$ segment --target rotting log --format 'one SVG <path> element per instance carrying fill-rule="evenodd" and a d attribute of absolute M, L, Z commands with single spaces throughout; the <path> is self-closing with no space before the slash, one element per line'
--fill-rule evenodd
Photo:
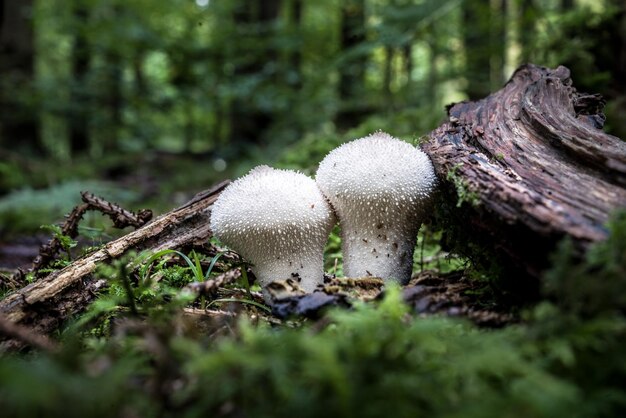
<path fill-rule="evenodd" d="M 430 138 L 422 147 L 432 160 L 441 185 L 441 192 L 435 221 L 456 232 L 449 235 L 449 245 L 486 264 L 494 256 L 510 276 L 538 279 L 549 264 L 549 256 L 563 237 L 570 237 L 577 254 L 583 254 L 590 245 L 607 237 L 606 223 L 615 210 L 626 207 L 626 143 L 602 130 L 605 118 L 602 112 L 605 101 L 598 95 L 578 92 L 573 85 L 568 68 L 549 69 L 533 65 L 520 66 L 502 89 L 479 101 L 458 103 L 448 107 L 448 121 L 429 134 Z M 457 244 L 466 240 L 487 251 L 482 257 L 476 252 Z"/>
<path fill-rule="evenodd" d="M 230 182 L 226 181 L 206 191 L 199 193 L 188 203 L 161 216 L 140 228 L 126 235 L 108 243 L 96 251 L 76 260 L 70 265 L 16 291 L 0 301 L 0 314 L 4 319 L 13 323 L 30 326 L 33 331 L 46 334 L 57 328 L 62 321 L 85 308 L 95 297 L 95 291 L 102 286 L 101 281 L 91 280 L 90 276 L 100 264 L 119 258 L 133 250 L 149 249 L 153 251 L 169 248 L 174 248 L 203 243 L 211 237 L 210 224 L 210 209 L 220 193 Z"/>

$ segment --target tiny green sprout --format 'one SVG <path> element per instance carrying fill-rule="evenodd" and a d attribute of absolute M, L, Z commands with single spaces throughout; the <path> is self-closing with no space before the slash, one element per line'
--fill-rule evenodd
<path fill-rule="evenodd" d="M 69 258 L 71 258 L 71 249 L 77 246 L 77 241 L 66 235 L 64 235 L 61 227 L 57 225 L 51 224 L 47 224 L 40 227 L 40 228 L 51 233 L 52 233 L 53 237 L 58 240 L 62 248 Z"/>
<path fill-rule="evenodd" d="M 460 176 L 459 176 L 457 172 L 459 168 L 463 166 L 463 163 L 458 163 L 453 166 L 447 173 L 446 178 L 448 181 L 452 181 L 455 187 L 457 194 L 458 198 L 456 207 L 460 207 L 465 202 L 469 203 L 474 207 L 480 206 L 480 201 L 478 193 L 472 190 L 467 181 Z"/>
<path fill-rule="evenodd" d="M 421 146 L 421 145 L 426 143 L 431 139 L 429 135 L 422 135 L 418 137 L 416 135 L 413 139 L 413 143 L 415 147 Z"/>
<path fill-rule="evenodd" d="M 179 251 L 170 249 L 165 249 L 152 254 L 143 262 L 143 266 L 140 273 L 140 276 L 143 282 L 146 282 L 148 277 L 148 273 L 153 263 L 160 258 L 172 254 L 178 255 L 180 257 L 186 262 L 192 273 L 196 282 L 201 282 L 207 280 L 219 258 L 224 254 L 221 252 L 215 255 L 212 259 L 208 269 L 207 269 L 206 273 L 203 273 L 200 259 L 197 253 L 193 252 L 194 261 L 193 261 L 186 255 Z"/>
<path fill-rule="evenodd" d="M 241 276 L 244 288 L 246 289 L 246 293 L 251 300 L 252 295 L 251 297 L 250 285 L 247 272 L 247 265 L 244 264 L 240 266 L 241 272 Z"/>

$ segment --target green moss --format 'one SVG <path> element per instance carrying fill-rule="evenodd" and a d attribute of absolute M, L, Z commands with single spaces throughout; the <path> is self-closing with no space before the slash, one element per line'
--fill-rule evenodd
<path fill-rule="evenodd" d="M 464 163 L 458 163 L 449 170 L 446 175 L 446 180 L 447 180 L 453 183 L 458 197 L 457 203 L 457 207 L 461 207 L 462 203 L 469 203 L 471 206 L 476 207 L 480 205 L 480 199 L 478 193 L 472 190 L 468 182 L 460 176 L 458 175 L 457 171 Z"/>
<path fill-rule="evenodd" d="M 385 298 L 378 303 L 358 304 L 351 310 L 334 310 L 321 322 L 267 326 L 254 320 L 218 319 L 209 331 L 198 332 L 195 327 L 183 326 L 175 309 L 160 309 L 169 315 L 156 315 L 158 304 L 136 298 L 142 316 L 125 322 L 113 318 L 128 311 L 113 310 L 100 299 L 100 312 L 106 312 L 102 325 L 76 339 L 66 337 L 63 350 L 55 355 L 41 354 L 24 358 L 0 356 L 0 403 L 6 416 L 117 416 L 122 415 L 195 417 L 199 416 L 314 417 L 321 415 L 375 417 L 394 409 L 394 416 L 477 417 L 614 417 L 626 414 L 626 368 L 622 346 L 626 335 L 624 272 L 626 268 L 626 217 L 621 213 L 611 225 L 611 238 L 595 247 L 582 262 L 575 262 L 567 243 L 555 254 L 555 265 L 546 277 L 545 299 L 526 313 L 524 323 L 497 330 L 484 330 L 454 319 L 411 317 L 398 287 L 388 287 Z M 116 278 L 111 284 L 112 294 L 125 298 L 125 291 Z M 115 278 L 124 270 L 117 264 L 109 273 Z M 225 328 L 226 336 L 216 337 Z"/>

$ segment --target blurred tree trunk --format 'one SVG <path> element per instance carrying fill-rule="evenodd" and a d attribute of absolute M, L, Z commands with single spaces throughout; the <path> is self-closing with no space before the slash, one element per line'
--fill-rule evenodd
<path fill-rule="evenodd" d="M 406 76 L 406 80 L 405 87 L 410 88 L 412 84 L 413 62 L 412 58 L 413 48 L 413 38 L 409 42 L 402 47 L 402 55 L 404 59 L 404 68 Z"/>
<path fill-rule="evenodd" d="M 122 112 L 124 105 L 124 99 L 122 89 L 122 76 L 123 60 L 120 52 L 112 48 L 111 50 L 107 51 L 105 55 L 106 65 L 106 91 L 105 104 L 108 111 L 108 124 L 102 146 L 104 152 L 110 152 L 118 149 L 118 140 L 119 132 L 123 125 Z"/>
<path fill-rule="evenodd" d="M 293 72 L 293 76 L 288 79 L 293 80 L 289 83 L 294 89 L 299 90 L 302 86 L 302 73 L 301 68 L 302 58 L 301 41 L 299 43 L 299 47 L 291 52 L 290 50 L 289 70 Z M 301 33 L 302 13 L 303 3 L 302 5 L 302 0 L 292 0 L 290 22 L 294 36 L 296 36 L 299 41 L 302 39 Z"/>
<path fill-rule="evenodd" d="M 107 121 L 105 124 L 105 135 L 101 138 L 102 147 L 102 151 L 106 153 L 118 150 L 118 136 L 123 124 L 122 116 L 122 112 L 124 105 L 124 98 L 122 89 L 124 58 L 118 44 L 113 43 L 108 45 L 104 53 L 104 63 L 105 79 L 104 106 L 107 111 Z M 115 3 L 110 6 L 110 19 L 116 20 L 125 12 L 124 7 L 124 3 Z"/>
<path fill-rule="evenodd" d="M 532 0 L 521 0 L 520 7 L 519 38 L 519 42 L 521 50 L 521 60 L 523 63 L 527 63 L 531 61 L 531 53 L 534 42 L 533 43 L 535 29 L 535 25 L 537 17 L 537 10 Z"/>
<path fill-rule="evenodd" d="M 237 61 L 233 75 L 235 80 L 245 80 L 249 78 L 255 78 L 257 82 L 272 76 L 269 72 L 278 59 L 277 53 L 267 40 L 272 37 L 275 23 L 279 16 L 281 0 L 254 0 L 245 2 L 240 2 L 235 8 L 233 16 L 237 31 L 240 35 L 240 41 L 244 49 L 245 57 L 234 57 Z M 263 132 L 267 130 L 273 122 L 275 116 L 269 109 L 263 109 L 257 104 L 250 101 L 250 97 L 236 97 L 231 106 L 230 123 L 231 127 L 230 131 L 231 141 L 238 142 L 258 143 L 261 139 Z M 249 47 L 253 43 L 255 47 Z"/>
<path fill-rule="evenodd" d="M 506 80 L 504 72 L 506 61 L 507 45 L 506 41 L 508 0 L 499 0 L 491 2 L 490 17 L 490 25 L 491 29 L 490 44 L 491 53 L 490 66 L 491 72 L 490 77 L 491 91 L 495 91 L 499 89 Z"/>
<path fill-rule="evenodd" d="M 196 130 L 193 112 L 194 105 L 193 96 L 193 92 L 197 85 L 198 81 L 191 64 L 196 58 L 194 49 L 190 42 L 193 38 L 192 27 L 187 27 L 186 31 L 170 48 L 168 55 L 170 60 L 171 70 L 171 82 L 178 92 L 177 100 L 178 104 L 183 109 L 184 119 L 182 128 L 183 134 L 183 142 L 184 152 L 191 153 Z"/>
<path fill-rule="evenodd" d="M 300 138 L 309 126 L 306 113 L 307 101 L 307 95 L 303 92 L 304 82 L 302 67 L 302 60 L 304 44 L 302 25 L 303 5 L 303 0 L 286 0 L 284 5 L 282 14 L 285 20 L 284 28 L 279 35 L 285 40 L 290 40 L 280 51 L 280 64 L 278 68 L 278 83 L 284 85 L 284 89 L 291 101 L 291 106 L 282 109 L 273 117 L 283 126 L 289 125 L 289 134 L 295 138 Z"/>
<path fill-rule="evenodd" d="M 438 75 L 437 68 L 437 61 L 439 54 L 439 49 L 437 43 L 437 37 L 432 28 L 427 35 L 427 39 L 429 50 L 428 72 L 426 90 L 426 102 L 434 105 L 438 103 L 437 94 L 437 90 L 436 88 Z"/>
<path fill-rule="evenodd" d="M 35 106 L 26 104 L 25 95 L 32 91 L 34 78 L 34 63 L 35 59 L 33 24 L 33 0 L 0 0 L 0 143 L 6 146 L 10 144 L 11 149 L 20 152 L 26 152 L 41 155 L 45 155 L 45 150 L 40 140 L 40 123 Z"/>
<path fill-rule="evenodd" d="M 339 70 L 339 97 L 341 101 L 341 109 L 337 116 L 337 123 L 341 126 L 353 126 L 362 120 L 366 111 L 362 106 L 358 106 L 357 99 L 361 97 L 365 87 L 365 70 L 367 63 L 367 56 L 357 51 L 358 47 L 365 43 L 366 39 L 365 26 L 365 0 L 343 0 L 341 6 L 340 53 L 348 57 L 343 60 Z"/>
<path fill-rule="evenodd" d="M 132 92 L 133 112 L 138 115 L 142 115 L 148 112 L 150 97 L 150 89 L 144 71 L 144 62 L 146 54 L 146 49 L 142 46 L 134 50 L 132 58 L 130 60 L 130 65 L 133 76 Z M 137 118 L 133 118 L 134 121 L 131 128 L 132 134 L 135 138 L 139 138 L 148 148 L 152 148 L 154 144 L 153 136 L 149 134 L 143 124 L 143 120 L 137 120 Z"/>
<path fill-rule="evenodd" d="M 611 2 L 618 11 L 615 16 L 615 26 L 616 30 L 610 32 L 613 34 L 614 44 L 611 49 L 615 51 L 615 56 L 613 74 L 612 80 L 614 84 L 613 89 L 617 96 L 626 96 L 626 66 L 626 4 L 621 0 L 611 0 Z"/>
<path fill-rule="evenodd" d="M 385 48 L 385 60 L 383 70 L 383 85 L 382 94 L 385 102 L 385 106 L 388 108 L 393 105 L 393 98 L 391 85 L 392 83 L 393 68 L 394 48 L 388 44 Z"/>
<path fill-rule="evenodd" d="M 470 100 L 477 100 L 498 89 L 504 81 L 504 69 L 506 53 L 505 14 L 507 5 L 505 0 L 488 2 L 477 0 L 468 0 L 463 3 L 463 32 L 466 55 L 466 72 L 468 80 L 466 91 Z"/>
<path fill-rule="evenodd" d="M 464 41 L 466 62 L 465 71 L 467 79 L 467 84 L 466 91 L 470 101 L 479 99 L 488 95 L 490 91 L 490 62 L 491 54 L 489 42 L 491 29 L 489 25 L 491 12 L 489 2 L 485 2 L 477 0 L 468 0 L 463 3 L 463 37 Z"/>
<path fill-rule="evenodd" d="M 211 136 L 214 144 L 219 147 L 225 147 L 229 136 L 228 132 L 229 128 L 228 111 L 229 107 L 228 102 L 221 94 L 215 94 L 215 122 L 212 127 Z M 223 70 L 227 61 L 225 52 L 222 48 L 218 47 L 212 51 L 213 57 L 211 61 L 215 80 L 213 86 L 214 91 L 218 91 L 219 86 L 226 83 L 226 77 L 224 77 Z"/>
<path fill-rule="evenodd" d="M 144 73 L 143 68 L 143 64 L 145 56 L 145 51 L 142 49 L 138 49 L 134 51 L 134 55 L 131 63 L 134 81 L 134 94 L 139 98 L 145 98 L 149 95 L 148 87 Z"/>
<path fill-rule="evenodd" d="M 70 146 L 70 151 L 72 156 L 84 154 L 89 150 L 89 96 L 87 87 L 90 58 L 90 51 L 86 34 L 87 23 L 89 16 L 87 7 L 80 1 L 75 1 L 73 5 L 73 14 L 76 21 L 76 27 L 71 59 L 72 76 L 73 84 L 70 103 L 71 109 L 68 113 L 68 119 Z"/>

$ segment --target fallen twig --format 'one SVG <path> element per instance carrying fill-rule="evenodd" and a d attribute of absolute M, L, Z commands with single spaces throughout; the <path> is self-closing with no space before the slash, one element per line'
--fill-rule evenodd
<path fill-rule="evenodd" d="M 139 228 L 151 220 L 153 215 L 151 210 L 143 209 L 136 213 L 129 211 L 114 203 L 109 202 L 102 198 L 85 191 L 81 193 L 82 199 L 84 203 L 76 206 L 73 209 L 66 217 L 65 221 L 61 227 L 61 234 L 68 237 L 73 238 L 78 237 L 78 226 L 84 215 L 88 210 L 97 210 L 110 217 L 115 227 L 122 229 L 129 226 Z M 62 248 L 62 241 L 56 236 L 49 240 L 49 242 L 41 246 L 38 254 L 35 258 L 30 268 L 26 271 L 19 269 L 11 278 L 13 282 L 23 283 L 26 274 L 32 272 L 36 273 L 50 264 L 58 255 Z"/>
<path fill-rule="evenodd" d="M 62 312 L 55 312 L 56 317 L 46 322 L 47 309 L 37 309 L 48 303 L 55 305 L 56 300 L 78 284 L 91 282 L 88 278 L 100 263 L 107 262 L 120 257 L 132 250 L 139 251 L 147 249 L 157 251 L 167 248 L 178 248 L 190 245 L 199 245 L 211 237 L 210 224 L 210 210 L 219 193 L 230 183 L 226 180 L 204 193 L 202 198 L 194 198 L 193 202 L 167 213 L 138 229 L 118 239 L 108 243 L 101 248 L 76 260 L 72 264 L 18 290 L 0 301 L 0 314 L 13 323 L 29 320 L 37 324 L 37 331 L 43 333 L 51 332 L 56 328 L 65 314 L 76 314 L 69 307 Z"/>
<path fill-rule="evenodd" d="M 203 282 L 194 282 L 187 285 L 186 288 L 201 296 L 214 296 L 218 288 L 235 281 L 241 277 L 241 270 L 238 268 L 234 268 L 216 276 L 215 278 L 207 280 Z"/>

